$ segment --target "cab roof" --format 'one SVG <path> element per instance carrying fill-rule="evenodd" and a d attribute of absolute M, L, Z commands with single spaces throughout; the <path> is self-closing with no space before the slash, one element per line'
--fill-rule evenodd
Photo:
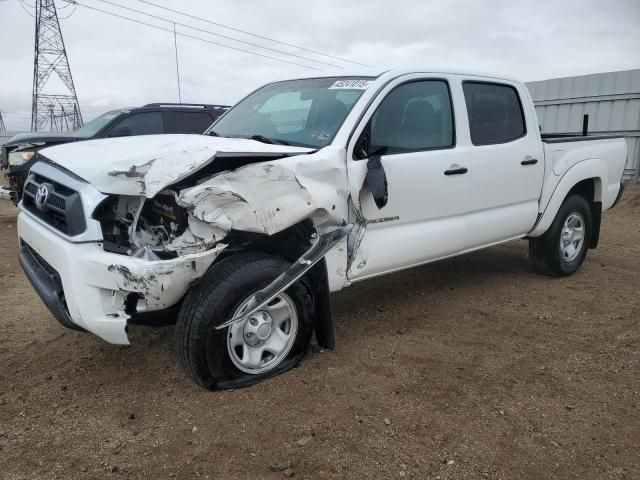
<path fill-rule="evenodd" d="M 279 79 L 280 80 L 287 80 L 330 77 L 369 77 L 374 78 L 382 83 L 391 79 L 401 76 L 416 73 L 440 74 L 453 75 L 467 75 L 473 77 L 481 77 L 494 80 L 499 80 L 522 83 L 520 80 L 510 77 L 497 74 L 448 67 L 442 68 L 432 66 L 422 67 L 394 68 L 374 67 L 350 67 L 342 69 L 332 69 L 308 75 L 297 75 Z"/>

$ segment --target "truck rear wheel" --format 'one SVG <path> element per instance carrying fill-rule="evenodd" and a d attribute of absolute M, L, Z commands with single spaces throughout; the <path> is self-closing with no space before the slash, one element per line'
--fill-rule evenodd
<path fill-rule="evenodd" d="M 234 317 L 241 310 L 252 295 L 267 285 L 288 268 L 288 262 L 276 256 L 260 253 L 242 253 L 230 257 L 212 266 L 185 298 L 176 324 L 176 350 L 180 363 L 200 386 L 213 390 L 246 387 L 286 371 L 297 365 L 307 351 L 312 333 L 313 319 L 312 299 L 309 286 L 302 280 L 298 281 L 263 308 L 245 319 L 220 330 L 216 326 Z"/>
<path fill-rule="evenodd" d="M 592 230 L 592 215 L 590 205 L 582 195 L 572 195 L 564 201 L 549 229 L 541 237 L 529 239 L 529 253 L 533 266 L 541 273 L 552 276 L 566 276 L 571 275 L 579 269 L 588 252 Z"/>

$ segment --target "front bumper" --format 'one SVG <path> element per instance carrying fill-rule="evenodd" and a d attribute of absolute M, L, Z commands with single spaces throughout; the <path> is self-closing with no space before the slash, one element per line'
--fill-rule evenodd
<path fill-rule="evenodd" d="M 25 242 L 21 242 L 19 254 L 19 261 L 28 279 L 42 300 L 57 320 L 65 327 L 78 330 L 84 330 L 71 320 L 65 301 L 64 292 L 60 278 L 56 271 L 34 251 Z"/>
<path fill-rule="evenodd" d="M 18 216 L 18 234 L 21 242 L 20 253 L 21 264 L 28 278 L 44 302 L 59 322 L 68 327 L 79 327 L 95 334 L 110 343 L 128 345 L 127 322 L 134 310 L 138 313 L 163 310 L 177 304 L 188 290 L 192 282 L 204 274 L 208 268 L 225 246 L 221 245 L 205 252 L 183 256 L 176 259 L 152 261 L 106 252 L 98 242 L 73 243 L 66 240 L 23 210 Z"/>

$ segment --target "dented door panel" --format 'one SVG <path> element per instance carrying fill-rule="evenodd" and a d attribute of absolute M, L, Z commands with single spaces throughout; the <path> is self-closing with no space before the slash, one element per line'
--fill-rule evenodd
<path fill-rule="evenodd" d="M 468 191 L 468 182 L 464 176 L 446 177 L 443 173 L 451 164 L 462 161 L 455 149 L 446 151 L 422 152 L 384 156 L 382 160 L 388 183 L 388 202 L 384 208 L 379 209 L 368 188 L 364 186 L 359 193 L 360 213 L 363 217 L 365 226 L 361 231 L 354 257 L 350 262 L 349 279 L 354 281 L 419 264 L 455 253 L 464 248 L 466 229 L 464 216 Z M 350 178 L 362 177 L 367 162 L 352 161 L 349 166 Z"/>

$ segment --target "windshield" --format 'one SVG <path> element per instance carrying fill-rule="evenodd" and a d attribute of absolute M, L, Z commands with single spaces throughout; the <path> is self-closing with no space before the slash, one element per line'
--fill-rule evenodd
<path fill-rule="evenodd" d="M 330 78 L 305 79 L 279 82 L 264 86 L 241 101 L 216 122 L 206 133 L 219 136 L 241 138 L 251 138 L 268 143 L 278 143 L 320 148 L 329 144 L 352 108 L 368 86 L 369 78 L 349 78 L 334 77 Z"/>
<path fill-rule="evenodd" d="M 95 134 L 112 120 L 116 117 L 122 113 L 122 110 L 114 110 L 105 113 L 92 120 L 73 132 L 74 135 L 80 137 L 87 138 L 91 137 Z"/>

